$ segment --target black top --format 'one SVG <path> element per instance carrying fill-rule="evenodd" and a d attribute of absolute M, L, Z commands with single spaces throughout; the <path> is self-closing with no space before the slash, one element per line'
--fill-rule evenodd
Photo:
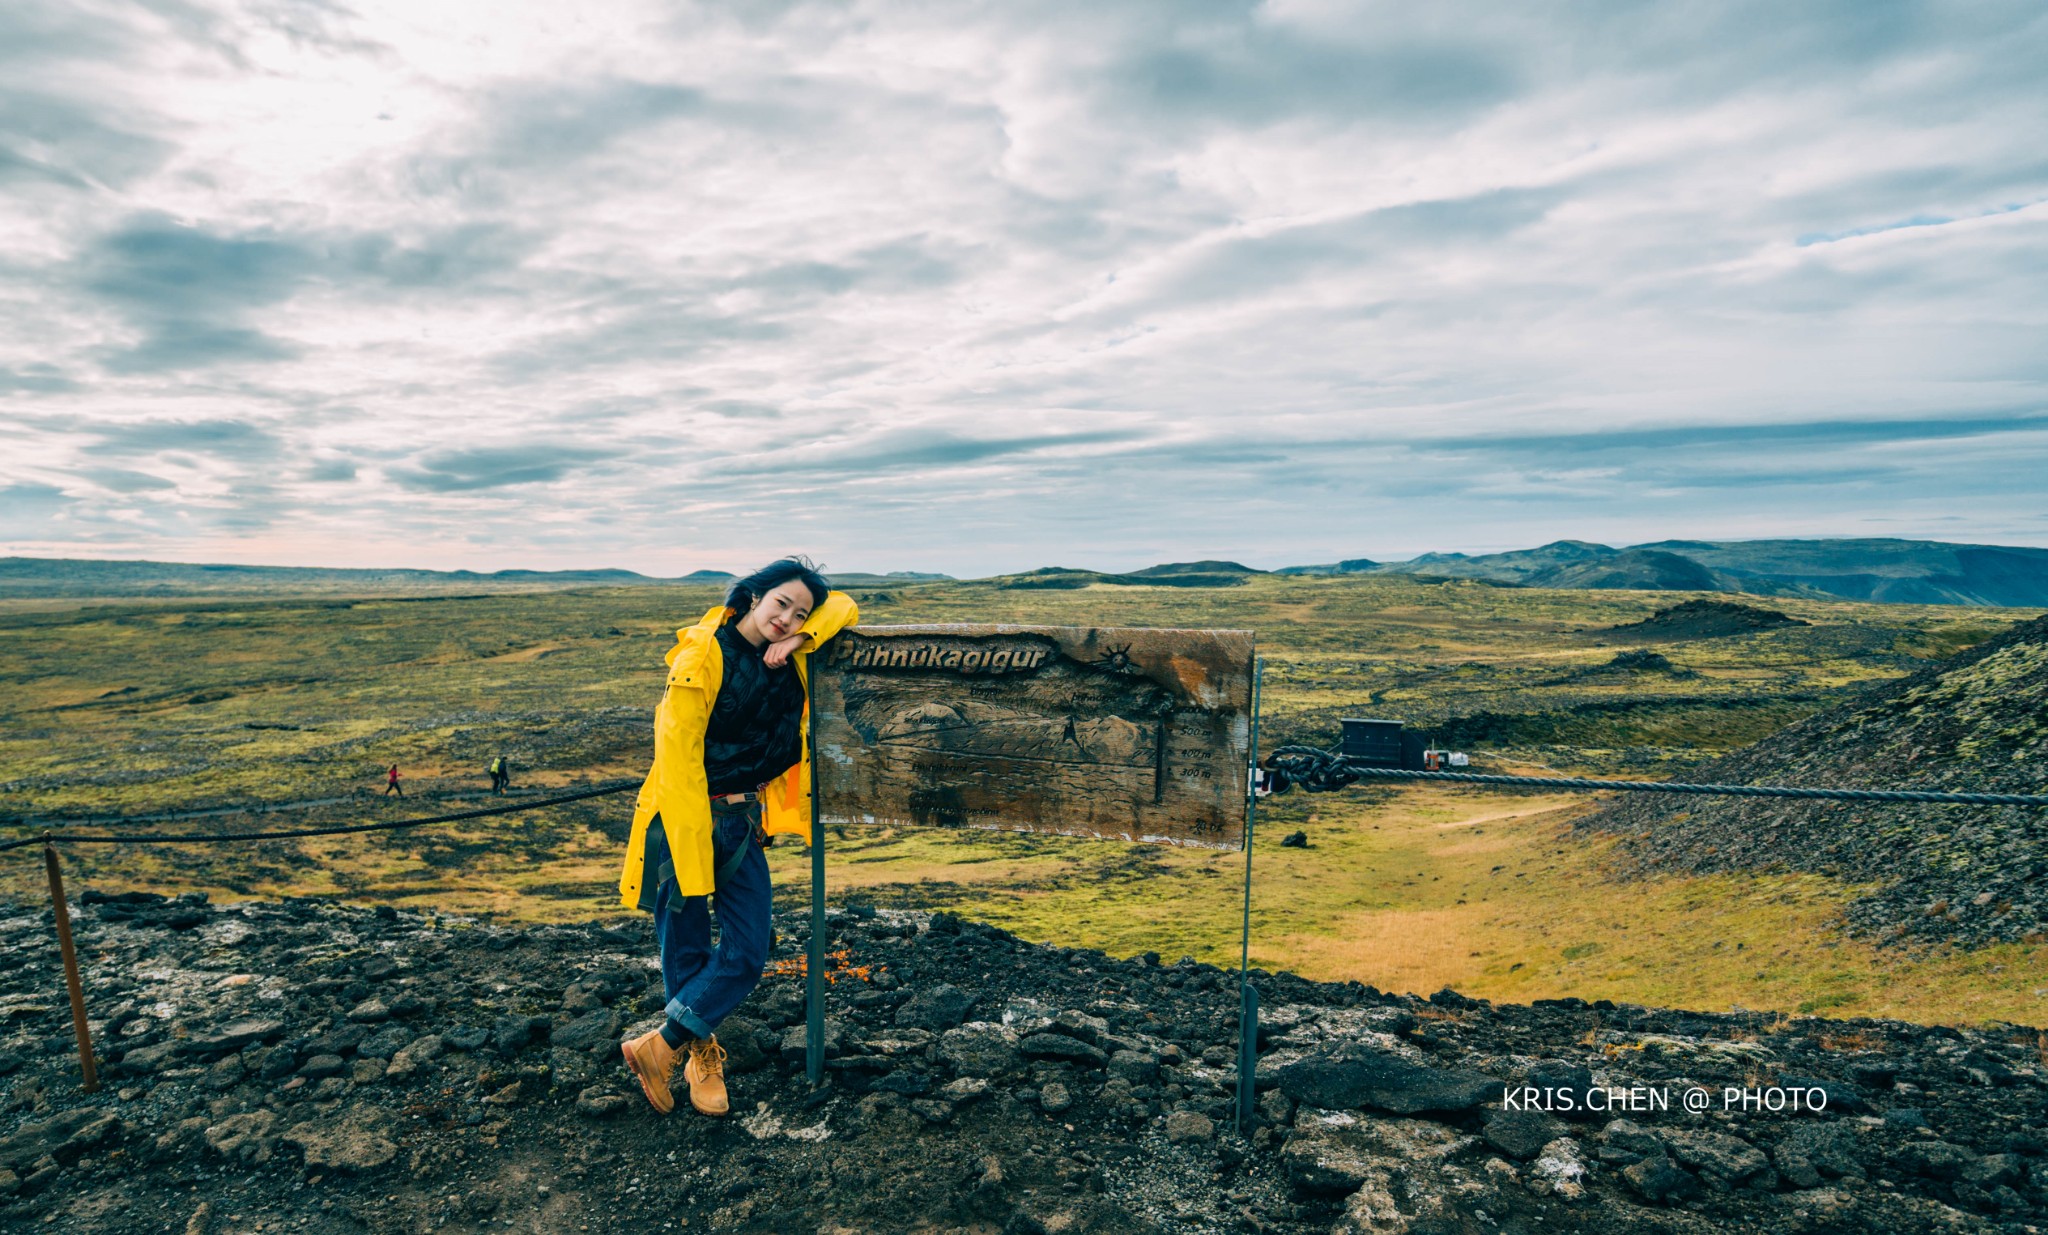
<path fill-rule="evenodd" d="M 730 623 L 716 630 L 724 665 L 722 682 L 707 724 L 704 747 L 708 792 L 713 796 L 753 791 L 778 777 L 800 761 L 805 691 L 793 663 L 773 670 L 764 663 L 764 648 L 756 648 Z"/>

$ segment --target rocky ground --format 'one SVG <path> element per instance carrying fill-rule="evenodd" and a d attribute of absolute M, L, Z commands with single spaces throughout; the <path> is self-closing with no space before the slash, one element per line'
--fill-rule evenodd
<path fill-rule="evenodd" d="M 2048 942 L 2048 808 L 1665 797 L 1640 793 L 1579 821 L 1578 826 L 1619 833 L 1623 861 L 1645 871 L 1804 870 L 1878 886 L 1847 911 L 1852 928 L 1883 940 L 1938 941 L 1973 946 L 1997 942 Z M 1692 769 L 1683 779 L 1720 783 L 2048 794 L 2048 616 L 2024 624 L 1902 679 L 1874 686 L 1850 703 L 1823 711 L 1750 746 Z"/>
<path fill-rule="evenodd" d="M 0 1228 L 73 1232 L 407 1231 L 1090 1232 L 2031 1232 L 2048 1223 L 2048 1048 L 2035 1030 L 1959 1031 L 1889 1022 L 1699 1014 L 1572 1001 L 1501 1007 L 1443 992 L 1426 1000 L 1263 973 L 1259 1101 L 1249 1138 L 1232 1130 L 1236 976 L 1207 966 L 1038 946 L 956 917 L 857 908 L 833 914 L 827 1085 L 804 1084 L 801 978 L 776 972 L 726 1026 L 733 1116 L 654 1115 L 618 1062 L 618 1037 L 653 1020 L 661 1000 L 644 922 L 513 929 L 314 901 L 207 903 L 85 893 L 75 912 L 104 1087 L 81 1093 L 49 912 L 0 903 Z M 1825 1110 L 1743 1109 L 1731 1090 L 1774 1101 Z M 801 969 L 801 939 L 784 939 L 775 970 Z M 1684 1109 L 1696 1089 L 1714 1109 Z"/>

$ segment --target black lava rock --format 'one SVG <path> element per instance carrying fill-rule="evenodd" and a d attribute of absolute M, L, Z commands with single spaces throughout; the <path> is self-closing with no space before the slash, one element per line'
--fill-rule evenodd
<path fill-rule="evenodd" d="M 1424 1067 L 1365 1043 L 1345 1043 L 1311 1053 L 1277 1071 L 1276 1084 L 1295 1102 L 1332 1110 L 1369 1108 L 1404 1114 L 1468 1110 L 1498 1099 L 1505 1088 L 1500 1080 L 1481 1074 Z"/>
<path fill-rule="evenodd" d="M 1482 1134 L 1487 1142 L 1508 1156 L 1525 1161 L 1536 1157 L 1545 1144 L 1565 1134 L 1564 1125 L 1546 1113 L 1530 1110 L 1499 1110 L 1488 1113 Z"/>
<path fill-rule="evenodd" d="M 1693 1195 L 1700 1187 L 1697 1178 L 1674 1164 L 1666 1157 L 1659 1155 L 1645 1158 L 1622 1171 L 1622 1176 L 1630 1187 L 1646 1200 L 1661 1204 L 1672 1204 Z"/>
<path fill-rule="evenodd" d="M 947 983 L 916 990 L 896 1011 L 893 1022 L 900 1027 L 912 1027 L 940 1033 L 962 1023 L 975 1002 L 975 995 Z"/>

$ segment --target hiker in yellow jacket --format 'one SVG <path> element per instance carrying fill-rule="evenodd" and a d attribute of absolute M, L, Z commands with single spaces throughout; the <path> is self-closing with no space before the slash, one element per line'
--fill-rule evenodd
<path fill-rule="evenodd" d="M 770 835 L 809 832 L 808 663 L 810 652 L 859 617 L 855 602 L 829 585 L 807 558 L 781 559 L 734 583 L 724 602 L 678 634 L 663 695 L 655 713 L 655 758 L 638 797 L 620 882 L 621 904 L 653 912 L 667 1005 L 662 1027 L 621 1044 L 624 1058 L 657 1112 L 673 1109 L 670 1075 L 681 1057 L 695 1110 L 721 1116 L 729 1110 L 715 1028 L 759 983 L 770 937 L 771 888 L 764 850 Z M 711 946 L 711 912 L 716 909 L 719 943 Z"/>

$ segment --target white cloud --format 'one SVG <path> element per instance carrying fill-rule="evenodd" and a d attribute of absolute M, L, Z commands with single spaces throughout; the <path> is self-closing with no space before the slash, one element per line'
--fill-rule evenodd
<path fill-rule="evenodd" d="M 215 2 L 94 8 L 33 0 L 0 14 L 0 552 L 479 567 L 615 564 L 664 574 L 806 548 L 841 566 L 979 571 L 1219 555 L 1271 564 L 1547 540 L 1869 533 L 2040 542 L 2048 165 L 2031 134 L 2048 129 L 2048 17 L 2026 4 L 1504 10 L 1496 6 L 1073 4 L 439 5 Z"/>

